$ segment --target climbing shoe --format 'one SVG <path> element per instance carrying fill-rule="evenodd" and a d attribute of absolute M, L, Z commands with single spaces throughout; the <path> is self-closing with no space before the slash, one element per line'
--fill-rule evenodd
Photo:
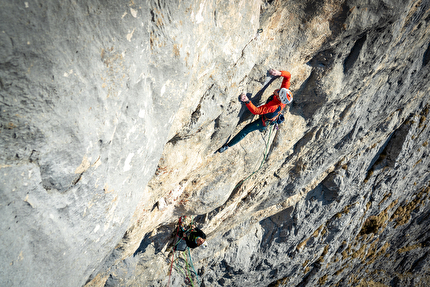
<path fill-rule="evenodd" d="M 220 154 L 221 153 L 222 153 L 228 149 L 230 147 L 227 145 L 225 145 L 218 150 Z"/>

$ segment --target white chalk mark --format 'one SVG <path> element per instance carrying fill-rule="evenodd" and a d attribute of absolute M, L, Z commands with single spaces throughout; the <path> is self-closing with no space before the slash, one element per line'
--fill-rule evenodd
<path fill-rule="evenodd" d="M 201 3 L 200 5 L 200 9 L 195 18 L 196 18 L 196 23 L 198 24 L 204 21 L 204 19 L 202 15 L 203 10 L 204 6 L 204 3 Z"/>
<path fill-rule="evenodd" d="M 130 7 L 130 12 L 133 17 L 136 18 L 137 18 L 137 11 L 131 8 Z"/>
<path fill-rule="evenodd" d="M 96 232 L 100 229 L 100 225 L 98 224 L 95 228 L 93 232 L 95 233 Z"/>
<path fill-rule="evenodd" d="M 161 88 L 160 96 L 164 96 L 162 95 L 164 94 L 166 89 L 166 85 L 162 85 L 164 86 Z"/>
<path fill-rule="evenodd" d="M 130 153 L 127 158 L 124 165 L 124 170 L 125 172 L 131 169 L 132 166 L 130 164 L 132 159 L 134 155 L 134 153 Z"/>
<path fill-rule="evenodd" d="M 128 34 L 127 35 L 126 37 L 128 41 L 131 41 L 131 39 L 133 35 L 136 28 L 134 28 L 132 32 Z"/>

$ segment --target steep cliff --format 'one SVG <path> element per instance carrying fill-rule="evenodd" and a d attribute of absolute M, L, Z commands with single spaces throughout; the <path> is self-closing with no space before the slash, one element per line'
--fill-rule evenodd
<path fill-rule="evenodd" d="M 264 1 L 37 1 L 1 1 L 0 19 L 0 206 L 1 286 L 167 286 L 169 279 L 170 251 L 175 224 L 181 215 L 192 217 L 208 236 L 209 248 L 192 250 L 191 255 L 202 286 L 426 286 L 430 285 L 429 123 L 430 0 Z M 237 97 L 245 90 L 256 105 L 263 103 L 282 82 L 266 73 L 271 68 L 290 71 L 294 102 L 284 110 L 285 122 L 275 129 L 251 133 L 237 145 L 220 154 L 214 152 L 254 118 Z M 183 273 L 173 270 L 170 281 L 173 286 L 190 285 Z"/>

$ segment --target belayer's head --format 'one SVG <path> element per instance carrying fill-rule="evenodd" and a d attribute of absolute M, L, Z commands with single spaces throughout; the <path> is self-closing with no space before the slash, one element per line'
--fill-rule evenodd
<path fill-rule="evenodd" d="M 281 88 L 280 90 L 275 91 L 275 95 L 276 93 L 280 101 L 284 104 L 288 104 L 292 102 L 293 98 L 293 96 L 290 90 L 285 88 Z"/>
<path fill-rule="evenodd" d="M 200 246 L 204 247 L 205 248 L 207 247 L 207 243 L 204 241 L 206 240 L 200 237 L 197 237 L 196 240 L 197 245 Z"/>

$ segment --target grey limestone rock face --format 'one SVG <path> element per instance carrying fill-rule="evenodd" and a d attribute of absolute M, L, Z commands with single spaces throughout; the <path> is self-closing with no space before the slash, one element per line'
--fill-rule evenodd
<path fill-rule="evenodd" d="M 429 118 L 430 1 L 216 1 L 88 1 L 83 2 L 1 1 L 0 6 L 0 245 L 1 256 L 0 285 L 5 286 L 162 286 L 186 286 L 192 284 L 176 267 L 170 272 L 171 247 L 178 217 L 189 216 L 206 232 L 209 249 L 196 248 L 190 252 L 198 278 L 192 275 L 195 285 L 206 286 L 429 286 L 429 267 Z M 256 119 L 237 98 L 244 90 L 256 105 L 262 104 L 283 81 L 269 76 L 268 68 L 290 71 L 292 75 L 291 88 L 295 101 L 284 110 L 285 122 L 276 129 L 252 133 L 222 154 L 213 153 L 247 124 Z"/>
<path fill-rule="evenodd" d="M 2 284 L 6 286 L 82 286 L 89 276 L 123 236 L 145 186 L 153 175 L 168 135 L 168 131 L 183 96 L 175 90 L 181 90 L 186 82 L 182 78 L 184 68 L 179 59 L 170 56 L 151 64 L 147 55 L 151 53 L 149 38 L 141 35 L 146 34 L 147 24 L 143 19 L 149 18 L 149 7 L 136 7 L 127 3 L 73 2 L 24 2 L 4 1 L 1 5 L 1 25 L 2 45 L 5 49 L 1 61 L 1 164 Z"/>

